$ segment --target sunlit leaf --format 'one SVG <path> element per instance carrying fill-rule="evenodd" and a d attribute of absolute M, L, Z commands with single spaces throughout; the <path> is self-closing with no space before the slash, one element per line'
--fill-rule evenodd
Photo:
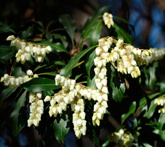
<path fill-rule="evenodd" d="M 29 81 L 24 84 L 23 85 L 24 89 L 25 89 L 31 92 L 35 92 L 46 91 L 58 89 L 60 88 L 60 86 L 56 86 L 55 83 L 55 81 L 51 79 L 47 78 L 33 78 L 33 79 Z"/>
<path fill-rule="evenodd" d="M 66 77 L 67 77 L 71 76 L 72 72 L 72 69 L 76 67 L 79 62 L 80 59 L 87 53 L 95 47 L 96 46 L 92 46 L 92 47 L 86 49 L 77 54 L 76 56 L 72 57 L 66 66 L 60 70 L 60 74 Z"/>
<path fill-rule="evenodd" d="M 64 144 L 66 134 L 67 134 L 70 128 L 66 126 L 68 125 L 67 124 L 68 120 L 65 120 L 61 118 L 58 124 L 57 120 L 55 120 L 53 125 L 55 137 L 60 144 Z"/>
<path fill-rule="evenodd" d="M 15 136 L 21 131 L 26 124 L 26 106 L 25 108 L 26 95 L 27 91 L 24 91 L 24 92 L 21 96 L 17 102 L 13 111 L 11 114 L 10 118 L 11 118 L 12 134 Z"/>

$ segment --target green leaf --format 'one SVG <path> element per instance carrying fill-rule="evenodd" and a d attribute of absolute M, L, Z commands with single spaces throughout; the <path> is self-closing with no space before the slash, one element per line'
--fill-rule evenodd
<path fill-rule="evenodd" d="M 78 80 L 83 74 L 84 73 L 77 75 L 76 74 L 75 80 Z"/>
<path fill-rule="evenodd" d="M 57 43 L 43 42 L 39 43 L 36 44 L 50 46 L 53 50 L 54 51 L 59 52 L 63 52 L 68 53 L 68 52 L 61 43 L 57 42 Z"/>
<path fill-rule="evenodd" d="M 62 75 L 66 77 L 70 77 L 72 73 L 72 69 L 78 65 L 76 64 L 78 64 L 80 59 L 87 53 L 95 47 L 96 46 L 92 46 L 92 47 L 86 49 L 77 54 L 76 56 L 72 57 L 66 66 L 60 70 L 60 75 Z"/>
<path fill-rule="evenodd" d="M 96 89 L 95 78 L 97 77 L 93 77 L 93 79 L 90 79 L 88 76 L 87 81 L 87 86 L 92 88 Z"/>
<path fill-rule="evenodd" d="M 103 145 L 102 143 L 102 147 L 108 147 L 110 142 L 109 141 L 108 139 Z"/>
<path fill-rule="evenodd" d="M 56 86 L 55 83 L 55 81 L 51 79 L 47 78 L 33 78 L 33 79 L 29 81 L 24 84 L 23 85 L 24 89 L 25 89 L 31 92 L 35 92 L 46 91 L 58 89 L 60 88 L 60 86 Z"/>
<path fill-rule="evenodd" d="M 105 6 L 101 7 L 96 11 L 94 15 L 89 18 L 88 19 L 85 24 L 84 27 L 83 32 L 82 30 L 82 35 L 81 36 L 83 40 L 87 39 L 90 32 L 93 26 L 96 22 L 98 19 L 102 17 L 101 15 L 108 10 L 109 6 Z"/>
<path fill-rule="evenodd" d="M 123 39 L 124 41 L 125 42 L 130 44 L 133 45 L 133 37 L 126 32 L 125 30 L 120 27 L 115 23 L 114 23 L 113 27 L 114 27 L 118 37 L 119 38 Z"/>
<path fill-rule="evenodd" d="M 165 118 L 165 114 L 163 113 L 161 113 L 159 117 L 157 126 L 158 132 L 162 140 L 165 141 L 165 130 L 163 130 L 163 128 L 165 121 L 164 122 Z"/>
<path fill-rule="evenodd" d="M 56 61 L 55 60 L 54 65 L 66 65 L 64 62 L 60 61 Z"/>
<path fill-rule="evenodd" d="M 54 76 L 58 75 L 54 72 L 46 72 L 44 73 L 40 73 L 37 75 L 46 75 Z"/>
<path fill-rule="evenodd" d="M 15 57 L 16 51 L 11 48 L 13 47 L 2 45 L 0 47 L 0 59 L 7 60 L 11 59 L 14 55 Z"/>
<path fill-rule="evenodd" d="M 129 27 L 130 25 L 132 29 L 135 34 L 135 30 L 133 25 L 129 24 L 130 23 L 126 20 L 122 18 L 117 16 L 113 16 L 113 18 L 117 18 L 117 19 L 122 21 L 123 22 L 129 25 Z"/>
<path fill-rule="evenodd" d="M 90 77 L 90 75 L 91 69 L 94 63 L 94 59 L 96 56 L 95 49 L 90 55 L 88 58 L 88 60 L 85 65 L 88 76 Z"/>
<path fill-rule="evenodd" d="M 39 65 L 32 71 L 34 72 L 42 68 L 48 66 L 46 65 Z"/>
<path fill-rule="evenodd" d="M 22 31 L 21 38 L 26 39 L 32 35 L 34 31 L 34 25 L 30 26 L 26 29 L 27 30 Z"/>
<path fill-rule="evenodd" d="M 75 29 L 75 21 L 67 14 L 65 14 L 59 17 L 59 21 L 64 27 L 71 39 L 72 41 L 74 39 Z"/>
<path fill-rule="evenodd" d="M 15 136 L 21 131 L 26 124 L 26 106 L 25 108 L 26 95 L 27 91 L 24 91 L 24 92 L 21 96 L 17 102 L 13 111 L 11 114 L 10 118 L 11 118 L 12 134 Z"/>
<path fill-rule="evenodd" d="M 8 87 L 2 91 L 0 95 L 0 104 L 6 99 L 14 92 L 16 92 L 14 91 L 18 88 L 17 87 L 13 88 Z"/>
<path fill-rule="evenodd" d="M 156 69 L 158 66 L 158 62 L 154 62 L 153 66 L 151 68 L 150 66 L 148 70 L 146 68 L 145 72 L 145 74 L 147 70 L 149 73 L 149 75 L 148 77 L 146 73 L 146 81 L 145 82 L 148 87 L 152 90 L 154 90 L 155 84 L 157 79 L 156 76 Z"/>
<path fill-rule="evenodd" d="M 145 97 L 141 98 L 141 99 L 139 103 L 139 108 L 140 108 L 144 107 L 147 103 L 146 98 Z M 155 93 L 148 96 L 151 100 L 152 99 L 159 95 L 161 93 Z"/>
<path fill-rule="evenodd" d="M 134 113 L 136 109 L 136 102 L 135 101 L 130 105 L 129 110 L 129 111 L 121 116 L 121 124 L 123 124 L 126 119 L 132 114 L 134 114 Z"/>
<path fill-rule="evenodd" d="M 163 81 L 159 83 L 160 89 L 160 95 L 164 93 L 165 91 L 165 81 Z"/>
<path fill-rule="evenodd" d="M 54 38 L 56 39 L 60 39 L 62 43 L 65 48 L 68 46 L 68 42 L 67 41 L 66 36 L 60 35 L 62 34 L 54 34 Z"/>
<path fill-rule="evenodd" d="M 89 34 L 89 41 L 91 45 L 92 46 L 96 44 L 97 44 L 99 38 L 100 38 L 102 27 L 102 22 L 104 21 L 100 20 L 94 24 Z"/>
<path fill-rule="evenodd" d="M 17 64 L 14 64 L 12 71 L 12 75 L 16 77 L 24 76 L 25 74 L 25 73 L 22 69 L 22 68 L 17 66 Z"/>
<path fill-rule="evenodd" d="M 149 109 L 148 110 L 144 115 L 144 117 L 147 117 L 145 118 L 150 119 L 153 115 L 157 106 L 154 104 L 154 101 L 156 100 L 153 100 L 150 105 Z"/>
<path fill-rule="evenodd" d="M 66 134 L 67 134 L 70 128 L 66 126 L 68 125 L 67 124 L 68 120 L 64 120 L 61 118 L 59 123 L 58 124 L 57 120 L 55 120 L 53 125 L 55 137 L 57 141 L 61 144 L 64 144 Z"/>
<path fill-rule="evenodd" d="M 0 33 L 6 33 L 10 32 L 15 33 L 15 31 L 11 28 L 12 27 L 7 24 L 2 22 L 0 22 Z"/>
<path fill-rule="evenodd" d="M 122 83 L 122 82 L 119 77 L 116 71 L 115 69 L 114 71 L 114 67 L 111 66 L 111 73 L 110 82 L 110 86 L 112 90 L 112 98 L 116 101 L 122 101 L 122 100 L 124 96 L 125 91 L 126 87 L 125 89 L 125 83 Z"/>

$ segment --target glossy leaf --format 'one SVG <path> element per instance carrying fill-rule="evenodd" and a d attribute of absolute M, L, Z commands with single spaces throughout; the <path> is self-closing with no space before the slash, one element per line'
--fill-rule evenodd
<path fill-rule="evenodd" d="M 35 92 L 46 91 L 58 89 L 60 88 L 60 86 L 56 86 L 55 83 L 55 81 L 51 79 L 47 78 L 33 78 L 33 79 L 29 81 L 24 84 L 23 85 L 24 89 L 25 89 L 31 92 Z"/>
<path fill-rule="evenodd" d="M 66 48 L 68 44 L 66 37 L 66 36 L 59 34 L 54 34 L 54 38 L 56 39 L 60 39 L 64 47 Z"/>
<path fill-rule="evenodd" d="M 135 34 L 135 30 L 133 25 L 129 24 L 130 23 L 126 20 L 122 18 L 117 16 L 113 16 L 113 18 L 115 18 L 129 25 L 132 29 Z"/>
<path fill-rule="evenodd" d="M 116 101 L 122 101 L 122 99 L 123 99 L 126 88 L 125 87 L 125 83 L 122 83 L 118 76 L 117 72 L 116 72 L 112 66 L 111 67 L 111 73 L 110 82 L 110 86 L 112 90 L 112 98 Z"/>
<path fill-rule="evenodd" d="M 160 115 L 158 121 L 157 127 L 158 129 L 158 133 L 163 141 L 165 141 L 165 130 L 163 130 L 163 127 L 165 123 L 164 119 L 165 121 L 165 114 L 164 113 L 160 113 Z"/>
<path fill-rule="evenodd" d="M 10 118 L 11 118 L 12 134 L 15 136 L 21 131 L 26 124 L 26 110 L 25 106 L 26 96 L 27 91 L 24 91 L 24 92 L 21 96 L 17 102 L 13 111 L 11 114 Z"/>
<path fill-rule="evenodd" d="M 160 82 L 159 87 L 160 85 L 160 95 L 164 93 L 165 91 L 165 81 L 161 81 L 163 82 Z"/>
<path fill-rule="evenodd" d="M 144 107 L 147 103 L 147 102 L 145 97 L 143 97 L 142 99 L 141 97 L 139 104 L 139 108 L 140 108 Z M 152 99 L 159 95 L 161 93 L 155 93 L 148 96 L 151 100 Z"/>
<path fill-rule="evenodd" d="M 22 31 L 21 38 L 26 39 L 32 35 L 34 30 L 34 25 L 30 26 L 26 29 L 27 30 Z"/>
<path fill-rule="evenodd" d="M 146 76 L 146 81 L 145 82 L 148 87 L 152 90 L 154 90 L 155 84 L 157 79 L 156 76 L 156 69 L 158 66 L 158 62 L 155 62 L 151 68 L 150 66 L 148 70 L 147 69 L 146 68 L 145 73 L 147 73 L 147 70 L 149 72 L 149 77 L 148 74 L 146 74 L 147 77 Z"/>
<path fill-rule="evenodd" d="M 11 28 L 12 27 L 7 24 L 2 22 L 0 22 L 0 33 L 6 33 L 10 32 L 15 33 L 15 31 Z"/>
<path fill-rule="evenodd" d="M 2 91 L 0 95 L 0 104 L 6 99 L 13 93 L 14 93 L 17 88 L 18 87 L 12 88 L 8 87 Z"/>
<path fill-rule="evenodd" d="M 40 73 L 37 75 L 46 75 L 54 76 L 58 75 L 54 72 L 46 72 L 44 73 Z"/>
<path fill-rule="evenodd" d="M 90 79 L 88 76 L 87 81 L 87 86 L 92 88 L 96 89 L 95 78 L 97 77 L 93 77 L 93 79 Z"/>
<path fill-rule="evenodd" d="M 130 105 L 129 110 L 129 111 L 121 116 L 121 123 L 123 124 L 126 119 L 132 114 L 134 114 L 134 113 L 136 109 L 136 102 L 135 101 Z"/>
<path fill-rule="evenodd" d="M 16 51 L 13 49 L 11 48 L 13 47 L 2 45 L 0 47 L 0 59 L 7 60 L 11 59 L 14 55 L 15 57 Z"/>
<path fill-rule="evenodd" d="M 88 19 L 85 24 L 84 27 L 83 32 L 82 30 L 82 35 L 81 36 L 83 40 L 87 39 L 90 32 L 92 28 L 99 18 L 101 18 L 103 13 L 107 11 L 109 7 L 110 6 L 105 6 L 101 7 L 96 11 L 94 15 L 89 18 Z"/>
<path fill-rule="evenodd" d="M 92 46 L 92 47 L 86 49 L 77 54 L 76 56 L 72 57 L 66 66 L 60 70 L 60 74 L 66 77 L 70 77 L 72 73 L 72 69 L 76 67 L 79 62 L 80 59 L 87 53 L 95 47 L 96 46 Z"/>
<path fill-rule="evenodd" d="M 53 50 L 51 51 L 62 52 L 68 53 L 68 52 L 61 43 L 57 42 L 57 43 L 43 42 L 42 43 L 38 43 L 36 44 L 50 46 Z"/>
<path fill-rule="evenodd" d="M 144 115 L 144 117 L 147 117 L 145 118 L 150 119 L 153 115 L 157 106 L 155 105 L 154 100 L 153 100 L 150 105 L 149 109 L 148 110 Z"/>
<path fill-rule="evenodd" d="M 71 39 L 72 41 L 74 39 L 75 29 L 75 21 L 67 14 L 65 14 L 59 17 L 59 21 L 64 27 Z"/>
<path fill-rule="evenodd" d="M 89 41 L 91 45 L 91 46 L 97 44 L 98 41 L 100 37 L 102 28 L 102 22 L 104 21 L 100 20 L 94 24 L 89 34 Z"/>
<path fill-rule="evenodd" d="M 91 69 L 94 63 L 94 59 L 96 56 L 95 49 L 90 55 L 88 58 L 88 60 L 85 65 L 88 76 L 90 77 L 90 75 Z"/>
<path fill-rule="evenodd" d="M 61 61 L 56 61 L 55 60 L 54 65 L 65 65 L 65 63 Z"/>
<path fill-rule="evenodd" d="M 66 126 L 68 125 L 67 124 L 68 120 L 64 120 L 61 118 L 59 122 L 59 123 L 55 120 L 53 125 L 55 137 L 57 141 L 61 144 L 64 144 L 66 134 L 67 134 L 70 128 Z"/>
<path fill-rule="evenodd" d="M 110 142 L 109 141 L 108 139 L 103 145 L 102 143 L 102 147 L 108 147 Z"/>
<path fill-rule="evenodd" d="M 12 75 L 16 77 L 20 77 L 21 75 L 21 77 L 25 75 L 25 72 L 21 69 L 23 68 L 19 67 L 15 64 L 13 67 L 12 71 Z"/>
<path fill-rule="evenodd" d="M 119 38 L 123 39 L 124 41 L 125 42 L 130 44 L 133 45 L 133 37 L 126 32 L 125 30 L 120 27 L 115 23 L 114 23 L 113 27 L 114 27 L 118 37 Z"/>

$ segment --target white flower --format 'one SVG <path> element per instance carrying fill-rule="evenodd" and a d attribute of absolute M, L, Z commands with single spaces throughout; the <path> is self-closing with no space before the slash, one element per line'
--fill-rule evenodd
<path fill-rule="evenodd" d="M 27 70 L 26 74 L 29 76 L 32 76 L 33 74 L 32 70 Z"/>

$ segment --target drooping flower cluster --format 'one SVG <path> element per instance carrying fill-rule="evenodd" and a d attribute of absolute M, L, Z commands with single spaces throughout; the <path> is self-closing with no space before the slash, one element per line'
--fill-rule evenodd
<path fill-rule="evenodd" d="M 152 52 L 151 56 L 147 56 L 146 59 L 147 57 L 146 63 L 147 65 L 153 62 L 154 61 L 156 61 L 162 59 L 165 55 L 165 48 L 158 49 L 154 48 L 152 48 L 151 51 Z"/>
<path fill-rule="evenodd" d="M 11 76 L 7 74 L 4 74 L 3 78 L 2 76 L 1 78 L 1 82 L 5 82 L 4 83 L 5 86 L 14 87 L 20 86 L 22 84 L 32 79 L 33 78 L 35 78 L 39 76 L 36 74 L 33 75 L 33 72 L 31 70 L 27 70 L 26 75 L 22 77 L 17 77 Z"/>
<path fill-rule="evenodd" d="M 160 97 L 155 99 L 154 103 L 159 106 L 164 106 L 157 111 L 160 113 L 162 113 L 160 112 L 165 113 L 165 95 L 163 95 Z"/>
<path fill-rule="evenodd" d="M 112 142 L 116 143 L 116 147 L 131 147 L 132 145 L 133 138 L 132 140 L 133 137 L 132 134 L 128 133 L 130 134 L 124 133 L 124 131 L 125 130 L 121 129 L 117 132 L 112 133 L 109 137 L 109 141 Z"/>
<path fill-rule="evenodd" d="M 51 47 L 49 46 L 43 46 L 41 47 L 40 45 L 36 45 L 32 43 L 26 42 L 25 41 L 18 38 L 16 38 L 12 35 L 11 35 L 6 38 L 8 39 L 6 40 L 11 41 L 11 45 L 9 46 L 15 46 L 18 50 L 18 52 L 16 54 L 16 60 L 17 62 L 21 62 L 21 64 L 23 64 L 27 61 L 30 61 L 32 55 L 34 57 L 36 62 L 43 62 L 44 58 L 46 55 L 47 54 L 51 52 Z"/>
<path fill-rule="evenodd" d="M 109 29 L 110 29 L 110 27 L 114 25 L 113 16 L 112 14 L 105 12 L 103 15 L 103 20 L 105 24 L 105 26 L 106 24 Z"/>
<path fill-rule="evenodd" d="M 152 50 L 142 50 L 134 47 L 130 45 L 124 45 L 123 41 L 122 39 L 118 39 L 120 40 L 116 41 L 116 46 L 113 48 L 112 49 L 108 56 L 108 61 L 112 63 L 117 70 L 123 74 L 132 74 L 130 75 L 134 78 L 136 78 L 141 75 L 141 73 L 139 67 L 139 66 L 143 65 L 147 63 L 147 59 L 146 57 L 150 56 L 152 52 L 150 51 Z"/>
<path fill-rule="evenodd" d="M 97 101 L 98 101 L 94 106 L 94 114 L 92 118 L 94 126 L 95 124 L 100 125 L 100 120 L 102 120 L 104 115 L 106 112 L 106 108 L 108 107 L 107 103 L 108 99 L 108 95 L 107 78 L 107 71 L 106 67 L 108 54 L 108 50 L 109 50 L 113 42 L 113 38 L 109 37 L 106 38 L 103 38 L 99 40 L 99 47 L 96 48 L 96 53 L 97 57 L 94 59 L 94 63 L 96 67 L 95 66 L 94 70 L 96 77 L 95 82 L 98 89 L 99 93 L 102 93 L 102 95 L 99 94 Z"/>
<path fill-rule="evenodd" d="M 39 126 L 39 122 L 41 121 L 41 117 L 44 111 L 44 104 L 42 98 L 41 100 L 42 96 L 42 92 L 37 92 L 39 93 L 29 93 L 29 103 L 31 104 L 30 107 L 30 116 L 27 122 L 28 123 L 28 127 L 30 127 L 32 125 L 37 126 L 35 127 Z"/>
<path fill-rule="evenodd" d="M 62 111 L 66 111 L 67 109 L 67 105 L 70 104 L 73 112 L 73 123 L 75 134 L 79 139 L 81 136 L 86 134 L 86 122 L 85 118 L 86 114 L 84 111 L 85 107 L 84 99 L 90 100 L 92 99 L 99 102 L 100 103 L 96 103 L 94 107 L 94 111 L 98 110 L 97 111 L 100 113 L 97 113 L 97 118 L 102 119 L 104 114 L 107 107 L 107 105 L 106 101 L 108 100 L 107 95 L 102 92 L 99 91 L 85 86 L 79 83 L 75 83 L 75 80 L 72 80 L 59 75 L 56 75 L 55 80 L 55 84 L 58 85 L 60 84 L 62 86 L 62 90 L 61 90 L 53 96 L 46 96 L 44 102 L 50 101 L 49 114 L 51 116 L 52 116 L 56 117 L 57 115 L 62 113 Z M 100 125 L 100 121 L 98 122 L 99 121 L 96 122 L 94 118 L 93 123 L 94 124 Z M 94 117 L 96 117 L 95 114 L 94 112 L 93 118 Z"/>

